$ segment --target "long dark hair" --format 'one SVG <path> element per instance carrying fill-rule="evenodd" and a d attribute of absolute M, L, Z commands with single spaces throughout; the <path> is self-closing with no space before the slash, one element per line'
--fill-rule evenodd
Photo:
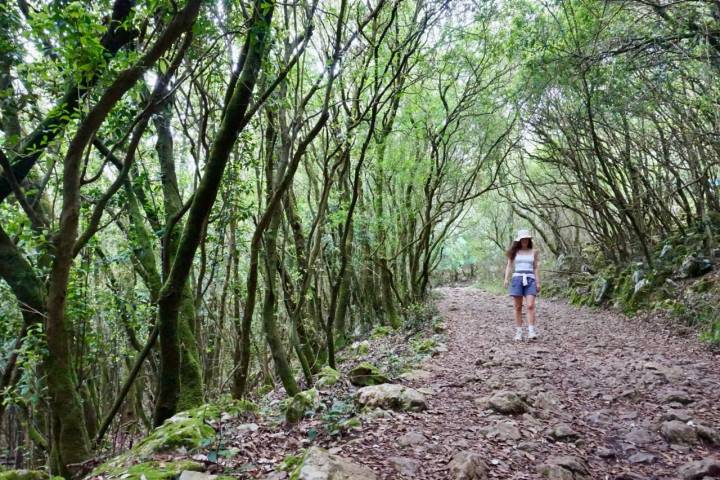
<path fill-rule="evenodd" d="M 506 254 L 509 259 L 514 261 L 518 251 L 521 249 L 521 241 L 515 241 L 512 242 L 506 253 Z M 528 249 L 533 249 L 533 245 L 532 238 L 528 238 Z"/>

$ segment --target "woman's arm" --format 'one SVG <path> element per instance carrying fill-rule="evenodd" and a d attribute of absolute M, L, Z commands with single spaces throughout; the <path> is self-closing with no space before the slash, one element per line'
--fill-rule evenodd
<path fill-rule="evenodd" d="M 539 293 L 541 289 L 540 270 L 540 258 L 539 251 L 536 250 L 534 256 L 534 260 L 533 267 L 535 278 L 537 291 Z"/>
<path fill-rule="evenodd" d="M 509 284 L 509 280 L 510 274 L 512 270 L 512 265 L 513 261 L 509 258 L 508 258 L 505 271 L 504 280 L 504 288 L 508 288 Z"/>

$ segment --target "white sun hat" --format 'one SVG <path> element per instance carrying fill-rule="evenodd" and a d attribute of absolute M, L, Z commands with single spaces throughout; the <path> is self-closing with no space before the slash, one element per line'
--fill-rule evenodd
<path fill-rule="evenodd" d="M 519 242 L 520 240 L 524 238 L 532 238 L 532 236 L 529 230 L 525 229 L 522 229 L 517 232 L 517 236 L 515 240 L 515 241 Z"/>

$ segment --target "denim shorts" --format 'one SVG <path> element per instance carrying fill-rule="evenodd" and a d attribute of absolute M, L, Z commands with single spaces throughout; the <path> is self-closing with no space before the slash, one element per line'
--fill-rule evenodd
<path fill-rule="evenodd" d="M 520 296 L 524 297 L 529 295 L 536 296 L 537 292 L 536 282 L 534 278 L 528 277 L 527 280 L 527 285 L 523 285 L 523 276 L 513 276 L 510 283 L 509 290 L 509 295 L 515 297 Z"/>

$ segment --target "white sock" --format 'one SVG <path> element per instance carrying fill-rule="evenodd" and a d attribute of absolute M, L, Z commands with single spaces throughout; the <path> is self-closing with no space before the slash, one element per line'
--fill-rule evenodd
<path fill-rule="evenodd" d="M 531 333 L 535 333 L 535 329 L 534 325 L 529 325 L 528 328 L 528 332 Z"/>
<path fill-rule="evenodd" d="M 516 327 L 516 334 L 522 334 L 523 329 L 521 328 L 523 327 Z"/>

